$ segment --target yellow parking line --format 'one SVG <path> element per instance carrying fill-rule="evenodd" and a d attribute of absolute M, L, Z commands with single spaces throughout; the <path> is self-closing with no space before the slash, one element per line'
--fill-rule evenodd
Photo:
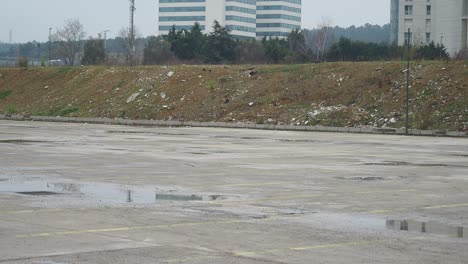
<path fill-rule="evenodd" d="M 278 185 L 293 184 L 297 182 L 267 182 L 265 183 L 259 182 L 257 183 L 246 183 L 234 184 L 216 185 L 211 186 L 214 187 L 242 187 L 259 186 L 267 186 Z"/>
<path fill-rule="evenodd" d="M 311 250 L 318 249 L 323 249 L 345 247 L 350 247 L 370 244 L 376 241 L 360 241 L 358 242 L 341 243 L 331 244 L 323 244 L 308 246 L 292 247 L 276 249 L 272 249 L 259 251 L 233 252 L 231 254 L 232 256 L 237 257 L 246 257 L 258 255 L 262 255 L 278 253 L 285 252 L 294 252 Z M 232 257 L 227 255 L 225 256 L 211 256 L 189 257 L 185 258 L 164 260 L 163 262 L 167 263 L 190 262 L 197 260 L 222 259 Z"/>
<path fill-rule="evenodd" d="M 325 195 L 319 194 L 315 194 L 317 195 L 300 195 L 286 196 L 282 196 L 267 198 L 256 199 L 246 200 L 235 200 L 219 201 L 207 202 L 210 204 L 234 204 L 238 203 L 240 204 L 247 203 L 262 202 L 267 201 L 286 200 L 295 199 L 308 198 L 324 196 Z"/>
<path fill-rule="evenodd" d="M 417 190 L 413 189 L 405 189 L 403 190 L 395 190 L 375 191 L 357 192 L 337 194 L 325 194 L 303 195 L 280 196 L 277 197 L 265 198 L 245 200 L 233 200 L 217 201 L 207 202 L 210 204 L 239 204 L 250 203 L 270 201 L 287 200 L 296 199 L 311 198 L 315 197 L 338 196 L 344 196 L 350 194 L 360 194 L 358 195 L 365 194 L 394 193 L 399 192 L 413 192 Z"/>
<path fill-rule="evenodd" d="M 379 210 L 374 210 L 368 211 L 365 213 L 377 214 L 381 214 L 389 212 L 400 211 L 405 210 L 403 209 L 383 209 Z"/>
<path fill-rule="evenodd" d="M 150 180 L 154 180 L 162 178 L 174 178 L 174 176 L 158 176 L 154 177 L 148 176 L 130 176 L 120 177 L 116 176 L 118 177 L 114 177 L 98 178 L 100 177 L 92 178 L 76 179 L 74 180 L 81 181 L 99 181 L 118 180 L 133 180 L 131 179 L 138 180 L 146 179 Z"/>
<path fill-rule="evenodd" d="M 442 205 L 428 206 L 417 208 L 414 209 L 416 210 L 427 210 L 438 209 L 453 208 L 464 207 L 468 207 L 468 203 L 463 203 L 465 204 L 460 204 Z M 366 213 L 376 214 L 380 214 L 384 213 L 393 212 L 399 211 L 412 210 L 412 208 L 395 208 L 393 209 L 383 209 L 367 211 Z"/>
<path fill-rule="evenodd" d="M 35 210 L 26 210 L 10 211 L 6 211 L 0 212 L 0 214 L 24 214 L 28 213 L 43 212 L 53 212 L 64 211 L 64 209 L 39 209 Z"/>
<path fill-rule="evenodd" d="M 218 259 L 222 259 L 227 257 L 219 256 L 201 256 L 199 257 L 190 257 L 186 258 L 174 259 L 165 260 L 162 262 L 166 263 L 170 263 L 187 262 L 192 262 L 196 260 L 203 260 Z"/>
<path fill-rule="evenodd" d="M 402 192 L 414 192 L 417 190 L 415 189 L 403 189 L 401 190 L 396 190 L 380 191 L 365 191 L 357 192 L 353 192 L 353 194 L 376 194 L 385 193 Z"/>
<path fill-rule="evenodd" d="M 422 209 L 438 209 L 449 208 L 464 207 L 468 207 L 468 203 L 464 203 L 466 204 L 458 204 L 446 205 L 430 206 L 423 207 Z"/>
<path fill-rule="evenodd" d="M 296 251 L 304 251 L 318 249 L 334 248 L 343 247 L 356 246 L 370 244 L 374 242 L 375 241 L 361 241 L 359 242 L 340 243 L 334 244 L 326 244 L 307 246 L 296 247 L 292 247 L 276 249 L 272 249 L 259 251 L 241 252 L 234 252 L 233 254 L 236 256 L 248 256 L 259 255 L 277 253 L 281 252 Z"/>
<path fill-rule="evenodd" d="M 127 227 L 109 228 L 97 229 L 75 230 L 65 231 L 42 233 L 16 235 L 17 238 L 47 237 L 56 236 L 76 235 L 81 234 L 104 233 L 124 231 L 142 230 L 161 229 L 167 229 L 179 227 L 201 226 L 204 225 L 218 225 L 233 224 L 247 222 L 246 220 L 230 220 L 226 221 L 199 222 L 186 223 L 170 224 L 157 225 L 141 226 Z M 256 221 L 265 221 L 269 219 L 256 219 Z"/>

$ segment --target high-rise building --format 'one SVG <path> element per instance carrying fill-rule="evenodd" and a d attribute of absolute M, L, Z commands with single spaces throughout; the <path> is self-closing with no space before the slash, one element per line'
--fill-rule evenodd
<path fill-rule="evenodd" d="M 264 37 L 286 37 L 291 30 L 301 27 L 301 0 L 257 0 L 257 38 L 260 39 Z"/>
<path fill-rule="evenodd" d="M 294 28 L 301 28 L 301 0 L 237 0 L 159 0 L 159 34 L 167 34 L 174 26 L 178 29 L 190 29 L 197 21 L 201 26 L 202 30 L 207 33 L 212 30 L 212 26 L 215 20 L 228 29 L 234 37 L 241 38 L 284 37 Z"/>
<path fill-rule="evenodd" d="M 430 42 L 441 43 L 446 47 L 449 54 L 453 56 L 461 50 L 467 48 L 468 36 L 467 32 L 468 24 L 468 0 L 391 0 L 391 41 L 400 45 L 404 45 L 409 41 L 412 45 L 429 44 Z M 410 33 L 408 35 L 408 29 L 410 29 Z"/>
<path fill-rule="evenodd" d="M 256 7 L 255 0 L 159 0 L 159 34 L 167 34 L 170 29 L 174 26 L 178 29 L 185 29 L 189 30 L 193 26 L 195 22 L 198 22 L 204 32 L 210 32 L 215 20 L 231 31 L 231 34 L 238 38 L 254 38 L 256 35 Z"/>

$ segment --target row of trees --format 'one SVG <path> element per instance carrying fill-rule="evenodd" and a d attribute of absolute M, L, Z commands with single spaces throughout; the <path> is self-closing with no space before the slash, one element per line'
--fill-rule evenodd
<path fill-rule="evenodd" d="M 196 23 L 190 30 L 177 30 L 174 26 L 167 35 L 158 37 L 153 36 L 143 39 L 138 32 L 136 38 L 137 54 L 136 61 L 130 62 L 131 43 L 130 30 L 123 28 L 117 38 L 105 41 L 100 37 L 87 39 L 82 24 L 76 19 L 70 19 L 52 37 L 51 42 L 53 57 L 62 59 L 69 65 L 74 65 L 78 62 L 85 65 L 130 63 L 134 65 L 142 63 L 146 65 L 156 64 L 199 63 L 234 63 L 241 64 L 248 63 L 252 64 L 273 63 L 300 63 L 324 61 L 357 61 L 380 60 L 398 60 L 403 58 L 405 54 L 404 48 L 388 44 L 387 40 L 379 43 L 358 40 L 365 36 L 364 32 L 374 32 L 370 35 L 379 38 L 388 30 L 387 26 L 378 26 L 366 25 L 358 28 L 352 27 L 348 29 L 354 32 L 361 32 L 353 39 L 342 37 L 337 41 L 333 39 L 340 28 L 333 28 L 326 24 L 313 31 L 295 29 L 290 32 L 286 38 L 265 38 L 260 41 L 253 39 L 241 41 L 233 37 L 228 30 L 215 21 L 212 32 L 208 34 L 203 33 L 200 24 Z M 413 47 L 411 55 L 416 59 L 447 59 L 448 55 L 443 46 L 432 43 L 425 46 Z M 36 57 L 48 55 L 47 46 L 36 42 L 30 42 L 19 46 L 19 54 L 26 57 Z M 115 60 L 117 54 L 122 54 L 124 59 L 120 61 Z M 10 54 L 16 53 L 10 46 Z M 139 32 L 135 27 L 134 31 Z"/>
<path fill-rule="evenodd" d="M 72 66 L 78 64 L 100 64 L 108 62 L 108 52 L 106 52 L 106 47 L 114 53 L 125 54 L 125 61 L 129 58 L 128 54 L 130 51 L 130 30 L 123 28 L 119 31 L 117 38 L 105 42 L 100 34 L 97 38 L 92 38 L 86 39 L 86 33 L 83 26 L 78 19 L 70 19 L 65 21 L 63 27 L 57 29 L 55 33 L 51 35 L 50 42 L 40 43 L 35 41 L 21 44 L 6 44 L 0 43 L 0 58 L 22 60 L 29 58 L 40 59 L 45 66 L 47 59 L 57 60 L 61 60 L 64 64 Z M 136 28 L 135 30 L 136 44 L 143 48 L 145 40 L 142 39 Z"/>
<path fill-rule="evenodd" d="M 360 41 L 355 41 L 345 38 L 341 38 L 338 42 L 332 45 L 326 54 L 326 59 L 329 61 L 365 61 L 388 60 L 397 60 L 402 59 L 408 55 L 407 47 L 386 44 L 384 43 L 376 44 L 378 43 L 368 43 Z M 420 60 L 425 60 L 448 59 L 449 55 L 443 45 L 433 43 L 427 44 L 429 45 L 415 46 L 411 47 L 410 51 L 410 55 L 413 59 Z"/>
<path fill-rule="evenodd" d="M 166 63 L 174 58 L 179 61 L 187 63 L 267 63 L 269 62 L 276 63 L 288 61 L 297 63 L 310 61 L 312 58 L 312 51 L 308 49 L 302 31 L 298 30 L 293 30 L 289 35 L 287 39 L 263 39 L 260 43 L 253 39 L 241 41 L 235 39 L 226 28 L 215 21 L 212 32 L 208 34 L 202 33 L 201 26 L 197 23 L 189 30 L 177 30 L 174 26 L 170 32 L 161 38 L 153 37 L 148 40 L 144 50 L 144 64 L 153 64 Z M 169 54 L 167 52 L 174 54 L 164 56 L 163 53 Z"/>

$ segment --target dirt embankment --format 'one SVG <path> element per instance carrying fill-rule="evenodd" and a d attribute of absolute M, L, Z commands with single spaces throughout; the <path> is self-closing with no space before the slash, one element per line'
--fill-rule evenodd
<path fill-rule="evenodd" d="M 375 62 L 371 63 L 330 63 L 306 65 L 218 66 L 175 66 L 120 68 L 90 67 L 27 69 L 0 69 L 0 112 L 39 115 L 174 120 L 244 122 L 304 125 L 399 127 L 404 126 L 405 97 L 405 64 L 400 62 Z M 468 126 L 468 66 L 462 62 L 423 62 L 412 64 L 411 70 L 410 115 L 410 124 L 413 128 L 432 129 L 466 130 Z"/>

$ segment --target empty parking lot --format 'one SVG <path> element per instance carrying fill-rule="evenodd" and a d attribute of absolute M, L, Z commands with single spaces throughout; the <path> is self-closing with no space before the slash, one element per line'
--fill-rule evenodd
<path fill-rule="evenodd" d="M 466 263 L 468 258 L 468 139 L 456 138 L 414 137 L 202 128 L 153 128 L 60 123 L 0 121 L 0 262 L 11 263 L 310 263 Z"/>

